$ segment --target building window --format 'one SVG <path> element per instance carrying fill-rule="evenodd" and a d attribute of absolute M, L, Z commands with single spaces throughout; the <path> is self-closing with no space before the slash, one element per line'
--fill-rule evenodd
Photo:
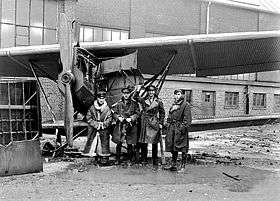
<path fill-rule="evenodd" d="M 52 44 L 57 43 L 56 34 L 58 6 L 58 0 L 0 0 L 2 4 L 2 9 L 0 13 L 2 12 L 2 16 L 0 24 L 1 26 L 0 44 L 1 48 L 11 47 L 16 46 L 39 45 L 44 44 Z"/>
<path fill-rule="evenodd" d="M 210 102 L 211 95 L 209 93 L 205 93 L 204 101 L 206 102 Z"/>
<path fill-rule="evenodd" d="M 183 92 L 184 97 L 185 95 L 185 100 L 189 103 L 193 102 L 192 101 L 192 90 L 187 90 L 181 89 Z"/>
<path fill-rule="evenodd" d="M 266 106 L 266 94 L 262 93 L 254 93 L 253 96 L 253 106 L 259 108 L 265 108 Z"/>
<path fill-rule="evenodd" d="M 280 109 L 280 94 L 274 94 L 274 107 L 278 109 Z"/>
<path fill-rule="evenodd" d="M 125 40 L 129 38 L 129 32 L 125 30 L 113 29 L 97 27 L 87 26 L 82 25 L 80 28 L 80 41 L 83 42 L 93 42 L 110 41 Z"/>
<path fill-rule="evenodd" d="M 256 81 L 256 73 L 245 73 L 247 74 L 243 74 L 229 75 L 213 76 L 208 76 L 206 77 L 218 79 L 235 80 L 241 80 L 252 81 Z"/>
<path fill-rule="evenodd" d="M 234 108 L 238 107 L 239 101 L 239 93 L 237 92 L 225 92 L 225 107 Z"/>

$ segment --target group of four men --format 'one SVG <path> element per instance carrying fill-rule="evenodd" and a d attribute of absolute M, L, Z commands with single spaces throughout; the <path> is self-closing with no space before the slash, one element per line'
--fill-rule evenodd
<path fill-rule="evenodd" d="M 129 163 L 133 161 L 144 164 L 148 163 L 147 157 L 148 153 L 148 144 L 152 144 L 152 159 L 154 167 L 158 167 L 158 145 L 164 124 L 165 114 L 163 103 L 156 94 L 157 90 L 155 86 L 151 85 L 144 89 L 144 94 L 140 92 L 141 88 L 134 90 L 130 87 L 126 87 L 121 90 L 122 94 L 122 98 L 110 108 L 105 100 L 107 92 L 101 91 L 97 93 L 97 99 L 89 109 L 86 118 L 89 125 L 88 134 L 88 139 L 85 146 L 84 154 L 96 155 L 101 164 L 107 164 L 109 159 L 110 152 L 109 148 L 110 140 L 110 133 L 112 136 L 112 140 L 116 145 L 116 158 L 115 165 L 121 164 L 121 152 L 122 146 L 126 141 L 127 147 L 127 152 Z M 177 171 L 177 162 L 178 152 L 182 152 L 182 159 L 181 168 L 184 169 L 186 162 L 186 156 L 189 146 L 188 129 L 192 120 L 191 112 L 189 104 L 185 101 L 182 90 L 174 90 L 174 102 L 170 108 L 166 125 L 165 151 L 172 152 L 172 161 L 171 165 L 165 168 L 173 171 Z"/>

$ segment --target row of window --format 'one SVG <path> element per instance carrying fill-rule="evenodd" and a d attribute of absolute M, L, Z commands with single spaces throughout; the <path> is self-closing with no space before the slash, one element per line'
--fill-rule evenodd
<path fill-rule="evenodd" d="M 86 26 L 81 26 L 80 29 L 80 41 L 85 42 L 93 42 L 108 41 L 125 40 L 129 38 L 129 31 L 124 30 L 112 29 L 98 27 Z"/>
<path fill-rule="evenodd" d="M 56 37 L 57 18 L 58 8 L 58 0 L 0 0 L 2 5 L 1 14 L 1 27 L 0 44 L 1 48 L 11 47 L 16 46 L 39 45 L 44 44 L 53 44 L 57 42 Z"/>
<path fill-rule="evenodd" d="M 224 103 L 226 108 L 235 108 L 239 107 L 239 92 L 225 92 L 225 101 Z M 260 108 L 265 108 L 266 106 L 266 94 L 264 93 L 253 93 L 253 107 Z M 191 102 L 192 91 L 190 90 L 183 90 L 187 101 L 190 102 Z M 280 94 L 274 94 L 274 99 L 275 107 L 280 107 Z M 203 101 L 206 102 L 210 102 L 211 100 L 211 94 L 207 93 L 204 93 Z"/>
<path fill-rule="evenodd" d="M 256 79 L 256 73 L 246 73 L 244 74 L 229 75 L 217 76 L 207 76 L 210 78 L 222 79 L 233 80 L 244 80 L 255 81 Z"/>

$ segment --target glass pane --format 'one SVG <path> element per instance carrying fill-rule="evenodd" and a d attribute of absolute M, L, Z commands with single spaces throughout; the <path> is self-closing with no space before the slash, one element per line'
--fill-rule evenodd
<path fill-rule="evenodd" d="M 19 0 L 18 2 L 17 0 L 16 19 L 16 24 L 23 25 L 24 25 L 28 26 L 29 24 L 29 0 Z"/>
<path fill-rule="evenodd" d="M 245 74 L 244 75 L 244 80 L 249 80 L 250 78 L 250 77 L 249 73 Z"/>
<path fill-rule="evenodd" d="M 93 29 L 91 28 L 85 27 L 84 30 L 84 41 L 93 41 Z"/>
<path fill-rule="evenodd" d="M 94 28 L 94 41 L 98 42 L 102 41 L 102 37 L 103 39 L 102 34 L 102 28 Z"/>
<path fill-rule="evenodd" d="M 231 79 L 237 79 L 237 75 L 233 75 L 232 74 Z"/>
<path fill-rule="evenodd" d="M 29 35 L 28 31 L 28 27 L 17 26 L 16 29 L 16 35 L 19 36 L 28 36 Z"/>
<path fill-rule="evenodd" d="M 30 45 L 41 45 L 42 43 L 42 28 L 37 28 L 31 27 L 30 30 Z"/>
<path fill-rule="evenodd" d="M 111 41 L 111 30 L 109 29 L 104 29 L 103 32 L 103 41 Z"/>
<path fill-rule="evenodd" d="M 17 36 L 16 39 L 16 46 L 27 46 L 28 44 L 28 37 L 26 36 Z"/>
<path fill-rule="evenodd" d="M 44 26 L 50 28 L 56 28 L 57 24 L 58 11 L 57 0 L 46 0 L 43 2 L 45 2 L 44 19 Z"/>
<path fill-rule="evenodd" d="M 45 29 L 44 32 L 44 44 L 56 44 L 57 42 L 56 34 L 56 30 L 51 30 Z"/>
<path fill-rule="evenodd" d="M 84 39 L 84 31 L 83 33 L 84 29 L 83 27 L 80 27 L 80 41 L 82 41 L 83 43 Z"/>
<path fill-rule="evenodd" d="M 1 27 L 1 48 L 9 47 L 13 47 L 15 44 L 15 27 L 14 25 L 2 24 Z"/>
<path fill-rule="evenodd" d="M 112 41 L 120 40 L 120 31 L 112 31 Z"/>
<path fill-rule="evenodd" d="M 244 80 L 244 74 L 238 74 L 238 80 Z"/>
<path fill-rule="evenodd" d="M 30 20 L 31 27 L 32 26 L 43 27 L 43 1 L 41 0 L 32 0 L 31 3 Z"/>
<path fill-rule="evenodd" d="M 121 32 L 121 40 L 125 40 L 129 38 L 129 33 L 127 32 Z"/>
<path fill-rule="evenodd" d="M 0 20 L 4 23 L 15 23 L 15 0 L 2 0 L 2 20 Z"/>

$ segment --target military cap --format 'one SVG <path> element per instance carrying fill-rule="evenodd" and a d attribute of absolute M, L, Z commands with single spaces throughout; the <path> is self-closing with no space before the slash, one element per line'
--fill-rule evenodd
<path fill-rule="evenodd" d="M 127 87 L 123 87 L 121 90 L 122 93 L 131 93 L 131 90 L 128 85 Z"/>
<path fill-rule="evenodd" d="M 105 98 L 106 96 L 106 92 L 103 90 L 101 90 L 97 92 L 97 97 L 100 98 Z"/>
<path fill-rule="evenodd" d="M 180 89 L 176 89 L 175 91 L 174 89 L 174 94 L 180 93 L 183 94 L 183 91 Z"/>
<path fill-rule="evenodd" d="M 146 87 L 146 90 L 149 91 L 156 91 L 157 89 L 154 85 L 150 85 Z"/>

